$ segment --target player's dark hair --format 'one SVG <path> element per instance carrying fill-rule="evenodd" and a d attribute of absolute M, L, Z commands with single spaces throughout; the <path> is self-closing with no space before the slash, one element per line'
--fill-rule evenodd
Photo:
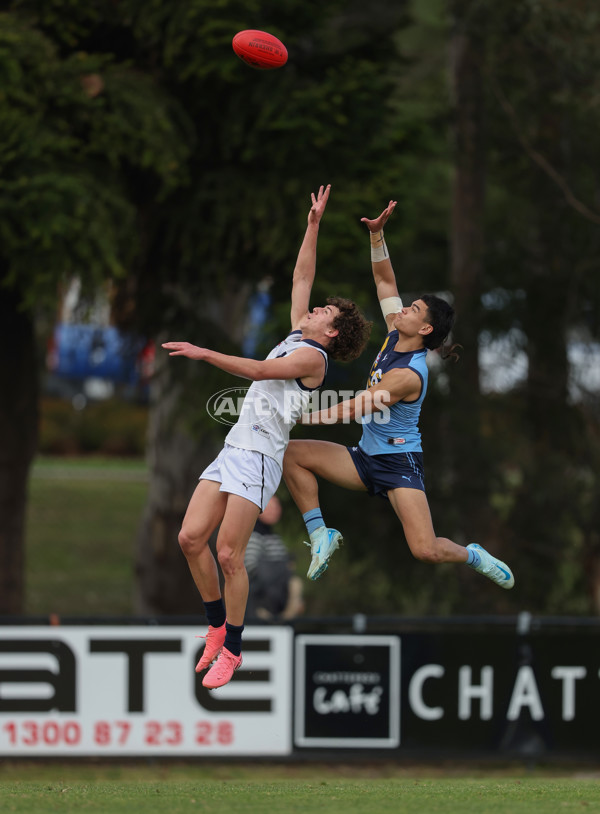
<path fill-rule="evenodd" d="M 335 317 L 332 327 L 339 332 L 330 342 L 327 347 L 327 351 L 331 358 L 340 361 L 350 361 L 360 356 L 368 341 L 373 323 L 366 319 L 356 304 L 351 300 L 340 297 L 328 297 L 326 303 L 338 308 L 340 313 Z"/>
<path fill-rule="evenodd" d="M 455 311 L 444 299 L 432 294 L 425 294 L 420 297 L 428 307 L 425 316 L 425 321 L 432 326 L 433 330 L 423 338 L 423 345 L 431 351 L 440 348 L 442 358 L 453 357 L 456 361 L 459 355 L 454 351 L 459 345 L 445 346 L 446 340 L 453 327 L 455 318 Z"/>

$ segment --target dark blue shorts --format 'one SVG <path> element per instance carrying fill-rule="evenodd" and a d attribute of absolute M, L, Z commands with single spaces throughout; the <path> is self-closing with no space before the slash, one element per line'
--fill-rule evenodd
<path fill-rule="evenodd" d="M 347 447 L 360 477 L 371 496 L 379 495 L 386 498 L 388 490 L 403 487 L 425 491 L 424 482 L 423 455 L 418 452 L 401 452 L 389 454 L 368 455 L 359 447 Z"/>

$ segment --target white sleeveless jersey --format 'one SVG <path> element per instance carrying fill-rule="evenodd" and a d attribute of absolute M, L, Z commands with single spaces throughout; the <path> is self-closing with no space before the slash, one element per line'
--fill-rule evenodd
<path fill-rule="evenodd" d="M 281 468 L 285 451 L 289 441 L 290 431 L 307 407 L 311 397 L 311 393 L 318 388 L 306 388 L 299 379 L 271 380 L 252 382 L 245 396 L 237 423 L 232 427 L 224 442 L 238 448 L 257 451 L 274 458 Z M 291 333 L 268 354 L 267 359 L 281 358 L 302 347 L 311 347 L 320 351 L 325 359 L 327 373 L 328 358 L 325 348 L 314 340 L 302 338 L 301 330 L 296 330 Z"/>

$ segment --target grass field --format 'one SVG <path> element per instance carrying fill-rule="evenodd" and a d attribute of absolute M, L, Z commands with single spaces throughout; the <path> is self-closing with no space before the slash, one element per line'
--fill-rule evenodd
<path fill-rule="evenodd" d="M 124 615 L 132 613 L 133 562 L 136 531 L 147 494 L 146 468 L 143 461 L 86 458 L 76 459 L 42 458 L 35 462 L 30 482 L 26 537 L 26 613 L 32 615 Z"/>
<path fill-rule="evenodd" d="M 0 769 L 0 810 L 8 812 L 101 812 L 107 814 L 142 810 L 146 814 L 194 812 L 243 812 L 247 814 L 313 814 L 392 814 L 492 814 L 499 811 L 508 814 L 556 814 L 560 812 L 600 812 L 600 786 L 597 777 L 558 777 L 546 771 L 533 776 L 523 772 L 482 771 L 464 772 L 386 767 L 358 768 L 354 766 L 327 767 L 303 766 L 202 765 L 192 766 L 82 766 L 50 764 L 4 764 Z"/>
<path fill-rule="evenodd" d="M 535 774 L 518 767 L 514 771 L 409 769 L 398 766 L 338 766 L 278 765 L 268 768 L 261 764 L 112 764 L 38 762 L 16 763 L 0 762 L 0 811 L 34 814 L 46 812 L 99 812 L 106 814 L 142 810 L 148 814 L 207 811 L 279 814 L 301 812 L 324 814 L 375 814 L 393 812 L 400 814 L 484 814 L 495 812 L 541 814 L 575 811 L 600 811 L 600 784 L 597 777 L 556 776 L 552 771 Z M 147 493 L 146 467 L 140 460 L 41 458 L 36 463 L 31 481 L 27 531 L 27 613 L 34 615 L 127 615 L 132 612 L 133 558 L 136 531 Z"/>
<path fill-rule="evenodd" d="M 195 763 L 183 764 L 153 762 L 65 763 L 44 760 L 37 762 L 0 761 L 0 811 L 33 814 L 49 812 L 98 812 L 102 814 L 143 811 L 147 814 L 190 812 L 235 812 L 263 814 L 381 814 L 483 814 L 501 812 L 508 814 L 555 814 L 559 812 L 600 812 L 600 773 L 549 770 L 531 771 L 521 766 L 501 770 L 496 767 L 449 768 L 396 765 L 288 765 Z M 147 493 L 146 470 L 142 461 L 94 459 L 43 459 L 37 460 L 30 486 L 27 538 L 27 613 L 35 615 L 126 615 L 131 613 L 132 567 L 136 531 Z"/>

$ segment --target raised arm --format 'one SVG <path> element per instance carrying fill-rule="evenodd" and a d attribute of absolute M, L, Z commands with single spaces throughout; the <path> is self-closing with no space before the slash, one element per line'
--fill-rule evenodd
<path fill-rule="evenodd" d="M 273 359 L 257 360 L 224 354 L 207 348 L 196 346 L 188 342 L 175 342 L 162 343 L 162 347 L 169 351 L 169 356 L 183 356 L 198 361 L 204 361 L 222 370 L 245 379 L 260 381 L 271 379 L 301 379 L 308 388 L 320 386 L 325 373 L 325 362 L 321 353 L 313 348 L 300 348 L 285 356 Z"/>
<path fill-rule="evenodd" d="M 308 222 L 306 232 L 298 256 L 293 276 L 291 300 L 291 322 L 292 330 L 296 328 L 299 322 L 309 310 L 309 301 L 316 270 L 316 251 L 320 220 L 325 210 L 330 193 L 331 185 L 325 187 L 321 186 L 316 197 L 313 192 L 311 195 L 312 205 L 308 215 Z"/>
<path fill-rule="evenodd" d="M 396 201 L 391 201 L 378 218 L 374 219 L 361 218 L 361 222 L 365 223 L 370 232 L 372 268 L 378 298 L 388 330 L 391 329 L 394 316 L 402 307 L 402 302 L 399 296 L 396 280 L 384 237 L 383 227 L 396 207 Z"/>

